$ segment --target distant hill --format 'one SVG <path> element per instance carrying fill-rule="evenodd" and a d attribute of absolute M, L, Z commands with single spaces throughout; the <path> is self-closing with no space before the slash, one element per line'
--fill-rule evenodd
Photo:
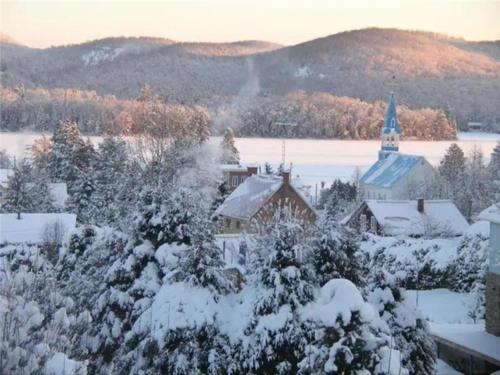
<path fill-rule="evenodd" d="M 63 88 L 75 88 L 128 98 L 135 97 L 143 84 L 150 84 L 169 101 L 192 104 L 197 103 L 213 106 L 264 95 L 282 95 L 297 89 L 313 92 L 318 91 L 370 101 L 385 100 L 390 90 L 395 90 L 399 101 L 413 108 L 439 107 L 456 116 L 462 125 L 471 120 L 500 123 L 498 100 L 500 96 L 500 42 L 470 42 L 433 33 L 371 28 L 341 33 L 288 47 L 261 41 L 246 41 L 231 43 L 179 43 L 168 39 L 154 38 L 109 38 L 81 44 L 41 49 L 33 49 L 7 43 L 0 43 L 2 85 L 7 87 L 22 84 L 28 87 Z"/>

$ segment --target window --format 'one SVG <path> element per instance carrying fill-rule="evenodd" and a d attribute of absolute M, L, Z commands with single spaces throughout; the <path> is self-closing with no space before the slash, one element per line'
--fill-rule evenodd
<path fill-rule="evenodd" d="M 363 213 L 360 217 L 360 230 L 361 232 L 365 232 L 367 228 L 367 216 L 364 214 Z"/>
<path fill-rule="evenodd" d="M 226 219 L 225 222 L 225 226 L 228 230 L 231 226 L 231 221 L 230 219 Z"/>
<path fill-rule="evenodd" d="M 238 220 L 236 220 L 236 229 L 238 229 L 239 230 L 241 226 L 240 221 Z"/>
<path fill-rule="evenodd" d="M 373 233 L 377 233 L 377 222 L 375 216 L 372 216 L 370 219 L 370 228 Z"/>
<path fill-rule="evenodd" d="M 232 179 L 232 186 L 235 187 L 238 185 L 238 176 L 233 176 Z"/>

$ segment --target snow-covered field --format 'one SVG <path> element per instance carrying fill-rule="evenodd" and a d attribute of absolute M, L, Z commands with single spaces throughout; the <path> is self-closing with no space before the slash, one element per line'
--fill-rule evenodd
<path fill-rule="evenodd" d="M 411 290 L 407 291 L 408 297 L 408 301 L 415 307 L 421 310 L 426 318 L 431 322 L 436 324 L 463 323 L 465 324 L 472 323 L 472 319 L 468 315 L 468 311 L 474 301 L 473 295 L 469 293 L 459 293 L 451 291 L 447 289 L 436 289 L 432 290 L 419 290 L 421 291 Z"/>
<path fill-rule="evenodd" d="M 288 139 L 286 143 L 286 162 L 293 164 L 293 175 L 299 174 L 305 182 L 313 185 L 322 181 L 329 183 L 336 178 L 347 180 L 351 179 L 357 167 L 364 171 L 375 161 L 380 145 L 378 140 L 363 141 L 341 140 Z M 243 163 L 256 163 L 261 164 L 268 162 L 276 166 L 281 162 L 282 150 L 282 140 L 271 138 L 236 138 L 236 146 L 240 153 L 240 157 Z M 437 165 L 452 141 L 437 141 L 433 142 L 419 141 L 402 141 L 400 147 L 402 153 L 424 155 L 432 165 Z M 481 148 L 485 156 L 485 160 L 489 161 L 490 153 L 500 139 L 500 134 L 478 133 L 460 133 L 457 142 L 466 154 L 476 145 Z M 1 133 L 0 140 L 0 150 L 4 149 L 10 154 L 21 158 L 26 152 L 26 147 L 32 144 L 35 139 L 39 138 L 41 134 L 29 133 Z M 212 143 L 217 144 L 221 139 L 217 137 L 212 137 Z M 100 142 L 101 137 L 90 137 L 96 143 Z"/>

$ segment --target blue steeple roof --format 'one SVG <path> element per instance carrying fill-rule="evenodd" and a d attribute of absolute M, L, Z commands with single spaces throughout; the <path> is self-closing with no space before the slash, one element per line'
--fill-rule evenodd
<path fill-rule="evenodd" d="M 384 125 L 382 129 L 382 134 L 387 134 L 391 132 L 392 129 L 397 134 L 401 134 L 401 129 L 400 129 L 397 117 L 395 100 L 394 95 L 392 92 L 390 97 L 388 108 L 386 114 Z"/>

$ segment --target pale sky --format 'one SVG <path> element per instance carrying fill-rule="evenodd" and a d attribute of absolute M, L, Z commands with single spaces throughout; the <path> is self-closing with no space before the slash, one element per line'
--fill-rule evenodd
<path fill-rule="evenodd" d="M 500 0 L 162 0 L 58 0 L 1 0 L 0 30 L 21 43 L 36 47 L 77 43 L 112 36 L 156 36 L 182 41 L 208 41 L 219 42 L 255 39 L 264 40 L 290 45 L 343 31 L 373 26 L 432 31 L 472 40 L 500 40 Z"/>

